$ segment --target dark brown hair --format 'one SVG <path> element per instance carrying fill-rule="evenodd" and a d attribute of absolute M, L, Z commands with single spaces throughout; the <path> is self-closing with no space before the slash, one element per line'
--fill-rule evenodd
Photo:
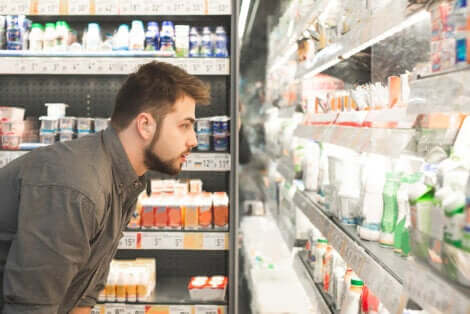
<path fill-rule="evenodd" d="M 205 105 L 210 103 L 210 86 L 198 78 L 189 74 L 184 70 L 176 66 L 167 63 L 153 61 L 139 67 L 138 71 L 129 75 L 116 96 L 115 105 L 111 120 L 112 126 L 118 131 L 125 129 L 138 114 L 142 112 L 150 112 L 157 122 L 157 134 L 166 114 L 172 111 L 174 103 L 184 96 L 188 96 L 194 99 L 196 103 Z"/>

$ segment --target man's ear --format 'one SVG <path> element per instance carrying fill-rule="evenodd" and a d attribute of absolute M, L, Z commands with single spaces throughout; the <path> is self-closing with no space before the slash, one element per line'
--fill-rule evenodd
<path fill-rule="evenodd" d="M 136 118 L 136 126 L 137 132 L 144 141 L 151 141 L 156 131 L 157 124 L 155 120 L 152 115 L 146 112 L 141 112 Z"/>

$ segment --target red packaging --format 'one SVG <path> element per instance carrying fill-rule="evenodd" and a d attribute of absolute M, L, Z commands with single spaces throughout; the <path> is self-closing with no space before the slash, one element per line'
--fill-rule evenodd
<path fill-rule="evenodd" d="M 167 202 L 167 196 L 164 194 L 159 194 L 154 197 L 156 206 L 155 209 L 155 213 L 154 226 L 157 228 L 167 228 L 168 224 Z"/>

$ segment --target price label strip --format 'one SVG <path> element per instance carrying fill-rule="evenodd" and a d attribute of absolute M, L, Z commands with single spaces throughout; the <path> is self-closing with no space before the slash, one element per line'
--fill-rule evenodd
<path fill-rule="evenodd" d="M 92 308 L 91 313 L 92 314 L 105 314 L 105 306 L 103 305 L 96 305 Z"/>
<path fill-rule="evenodd" d="M 118 248 L 121 249 L 137 249 L 137 237 L 138 233 L 136 232 L 124 232 L 124 236 L 120 240 Z"/>
<path fill-rule="evenodd" d="M 176 250 L 180 250 L 184 249 L 184 233 L 176 232 L 141 232 L 142 242 L 142 249 L 157 249 Z"/>
<path fill-rule="evenodd" d="M 69 1 L 69 14 L 72 15 L 87 15 L 91 14 L 90 1 L 88 0 L 72 0 L 74 1 Z"/>
<path fill-rule="evenodd" d="M 207 11 L 209 15 L 227 15 L 231 14 L 231 1 L 229 0 L 210 0 L 212 1 L 207 1 L 208 7 Z"/>
<path fill-rule="evenodd" d="M 107 304 L 105 308 L 105 313 L 108 314 L 126 314 L 126 305 L 124 304 Z"/>
<path fill-rule="evenodd" d="M 60 1 L 58 0 L 39 0 L 37 5 L 38 7 L 38 14 L 41 15 L 59 15 L 60 13 Z"/>
<path fill-rule="evenodd" d="M 95 1 L 95 7 L 96 15 L 117 15 L 119 12 L 118 7 L 119 1 L 117 0 L 97 0 L 99 1 Z"/>
<path fill-rule="evenodd" d="M 193 153 L 189 155 L 188 159 L 183 166 L 183 170 L 188 171 L 230 171 L 231 164 L 230 161 L 230 154 L 226 153 L 219 154 L 215 153 L 211 154 L 199 153 Z"/>

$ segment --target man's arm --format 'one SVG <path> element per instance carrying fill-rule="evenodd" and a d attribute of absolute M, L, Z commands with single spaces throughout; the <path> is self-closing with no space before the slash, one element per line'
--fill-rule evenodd
<path fill-rule="evenodd" d="M 4 303 L 3 314 L 17 314 L 21 313 L 36 314 L 47 314 L 56 313 L 74 277 L 88 259 L 90 252 L 89 242 L 93 234 L 96 222 L 91 201 L 76 190 L 60 186 L 23 184 L 21 188 L 20 201 L 18 212 L 18 227 L 17 234 L 11 245 L 4 271 L 3 285 L 4 289 L 3 299 Z"/>

